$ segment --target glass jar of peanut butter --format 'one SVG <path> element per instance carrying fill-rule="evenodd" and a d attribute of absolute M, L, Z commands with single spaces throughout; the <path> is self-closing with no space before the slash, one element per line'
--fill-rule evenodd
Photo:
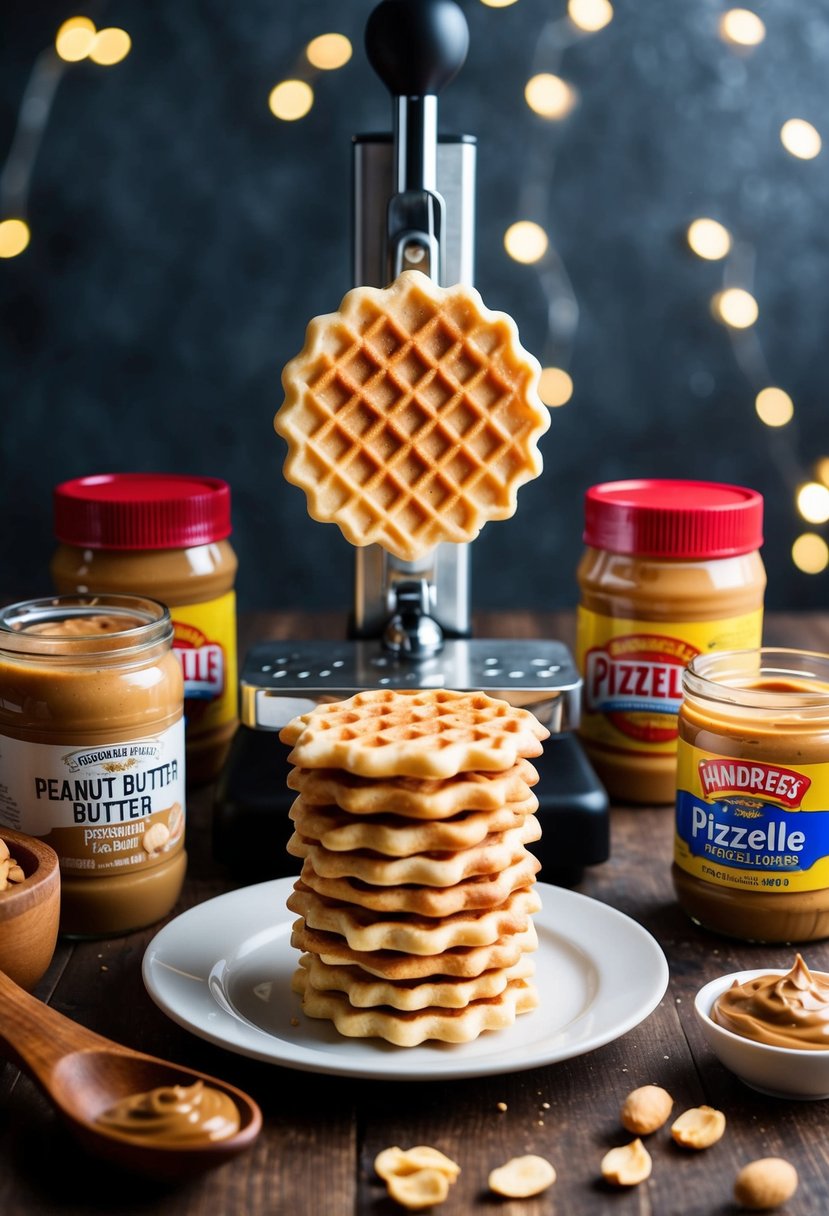
<path fill-rule="evenodd" d="M 187 777 L 192 784 L 209 780 L 220 771 L 237 724 L 237 681 L 235 583 L 237 560 L 228 538 L 231 532 L 230 489 L 226 482 L 214 478 L 161 474 L 117 474 L 85 477 L 62 483 L 54 491 L 54 525 L 59 544 L 51 563 L 52 580 L 59 593 L 115 592 L 148 595 L 170 607 L 174 630 L 174 651 L 181 664 L 185 686 Z"/>
<path fill-rule="evenodd" d="M 741 939 L 766 942 L 803 942 L 829 937 L 829 656 L 799 651 L 764 649 L 696 656 L 686 671 L 679 725 L 674 883 L 680 904 L 693 919 L 707 928 Z"/>
<path fill-rule="evenodd" d="M 580 738 L 612 797 L 632 803 L 670 804 L 675 797 L 677 726 L 683 668 L 698 654 L 721 649 L 754 648 L 760 645 L 765 573 L 759 550 L 762 540 L 762 497 L 752 489 L 716 483 L 660 480 L 630 480 L 593 486 L 586 494 L 584 539 L 587 547 L 577 570 L 582 599 L 578 610 L 576 656 L 584 682 Z"/>
<path fill-rule="evenodd" d="M 61 870 L 61 931 L 67 935 L 96 937 L 123 933 L 155 922 L 171 910 L 180 892 L 186 870 L 184 774 L 183 684 L 180 667 L 172 652 L 173 626 L 166 606 L 137 595 L 55 596 L 0 608 L 0 823 L 47 841 L 58 853 Z"/>

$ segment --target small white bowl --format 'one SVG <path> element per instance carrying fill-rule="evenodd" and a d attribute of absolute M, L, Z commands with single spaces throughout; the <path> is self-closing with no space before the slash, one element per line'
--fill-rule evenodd
<path fill-rule="evenodd" d="M 741 1036 L 719 1025 L 710 1018 L 711 1011 L 717 998 L 735 982 L 742 983 L 763 975 L 787 975 L 791 969 L 761 968 L 733 973 L 713 979 L 698 991 L 695 1000 L 695 1010 L 706 1040 L 720 1061 L 750 1087 L 762 1093 L 777 1097 L 806 1100 L 829 1098 L 829 1049 L 804 1050 L 767 1045 Z"/>

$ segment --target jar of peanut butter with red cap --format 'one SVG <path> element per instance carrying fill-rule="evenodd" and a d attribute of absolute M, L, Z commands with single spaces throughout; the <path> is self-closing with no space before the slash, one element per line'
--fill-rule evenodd
<path fill-rule="evenodd" d="M 59 854 L 61 874 L 60 931 L 71 936 L 96 937 L 124 933 L 156 922 L 172 909 L 182 888 L 187 862 L 185 838 L 183 686 L 181 670 L 171 651 L 173 631 L 168 608 L 146 597 L 98 594 L 94 596 L 58 596 L 10 605 L 0 610 L 0 823 L 46 841 Z"/>
<path fill-rule="evenodd" d="M 673 878 L 678 900 L 690 917 L 707 928 L 741 939 L 768 942 L 803 942 L 829 937 L 829 656 L 793 650 L 763 648 L 696 656 L 683 676 L 684 699 L 679 716 L 676 825 Z"/>
<path fill-rule="evenodd" d="M 50 565 L 53 583 L 59 593 L 115 592 L 152 596 L 170 607 L 174 632 L 173 650 L 181 665 L 185 688 L 187 778 L 193 783 L 209 780 L 219 772 L 237 724 L 237 678 L 235 584 L 237 560 L 229 540 L 231 529 L 229 484 L 217 478 L 169 474 L 126 473 L 83 477 L 62 483 L 54 490 L 54 528 L 59 544 Z"/>
<path fill-rule="evenodd" d="M 586 492 L 584 540 L 587 546 L 577 571 L 582 600 L 578 609 L 576 655 L 584 683 L 580 734 L 586 750 L 612 798 L 640 804 L 669 804 L 675 800 L 677 717 L 682 698 L 682 672 L 694 656 L 724 649 L 759 647 L 766 576 L 759 550 L 762 543 L 762 497 L 745 487 L 709 482 L 643 479 L 595 485 Z"/>

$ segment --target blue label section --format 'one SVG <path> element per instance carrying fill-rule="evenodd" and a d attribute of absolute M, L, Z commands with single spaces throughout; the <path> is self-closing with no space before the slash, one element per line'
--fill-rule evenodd
<path fill-rule="evenodd" d="M 681 789 L 677 795 L 676 823 L 678 835 L 693 856 L 718 861 L 739 869 L 756 871 L 799 872 L 808 870 L 819 860 L 829 855 L 829 811 L 794 811 L 770 804 L 735 805 L 724 801 L 710 802 Z"/>
<path fill-rule="evenodd" d="M 590 706 L 591 711 L 610 713 L 622 713 L 645 712 L 655 714 L 676 715 L 680 709 L 681 699 L 673 700 L 662 698 L 636 698 L 608 697 Z"/>

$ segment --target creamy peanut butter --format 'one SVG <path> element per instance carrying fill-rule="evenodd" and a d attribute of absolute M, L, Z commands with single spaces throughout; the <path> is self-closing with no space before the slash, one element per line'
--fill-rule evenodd
<path fill-rule="evenodd" d="M 829 656 L 790 650 L 763 649 L 697 657 L 691 664 L 684 679 L 685 697 L 679 717 L 678 783 L 673 879 L 680 905 L 700 924 L 728 935 L 754 941 L 783 942 L 809 941 L 829 936 Z"/>
<path fill-rule="evenodd" d="M 761 542 L 762 500 L 754 491 L 713 483 L 640 480 L 594 486 L 586 493 L 585 551 L 577 570 L 581 596 L 578 614 L 576 656 L 584 681 L 581 735 L 585 748 L 611 795 L 620 800 L 651 804 L 673 803 L 676 786 L 677 715 L 682 698 L 682 672 L 698 653 L 760 645 L 765 575 L 758 549 Z"/>
<path fill-rule="evenodd" d="M 35 635 L 51 637 L 84 637 L 121 632 L 127 629 L 138 627 L 143 623 L 139 618 L 122 617 L 100 614 L 91 614 L 83 617 L 71 616 L 60 619 L 39 622 L 22 627 L 23 631 Z"/>
<path fill-rule="evenodd" d="M 61 931 L 72 935 L 95 936 L 120 933 L 154 922 L 169 912 L 180 892 L 187 863 L 183 845 L 184 814 L 183 693 L 181 671 L 171 651 L 172 627 L 167 610 L 156 602 L 136 596 L 60 597 L 14 605 L 0 611 L 0 783 L 5 789 L 0 805 L 0 823 L 45 840 L 57 851 L 62 869 Z"/>
<path fill-rule="evenodd" d="M 227 1094 L 198 1080 L 193 1085 L 162 1087 L 147 1092 L 127 1096 L 99 1116 L 96 1122 L 108 1132 L 128 1139 L 173 1147 L 215 1142 L 228 1139 L 240 1129 L 240 1115 L 237 1106 Z"/>
<path fill-rule="evenodd" d="M 829 1050 L 829 975 L 811 971 L 798 953 L 793 967 L 786 975 L 767 974 L 733 985 L 716 1000 L 711 1012 L 712 1021 L 743 1037 L 773 1046 L 810 1050 Z"/>

